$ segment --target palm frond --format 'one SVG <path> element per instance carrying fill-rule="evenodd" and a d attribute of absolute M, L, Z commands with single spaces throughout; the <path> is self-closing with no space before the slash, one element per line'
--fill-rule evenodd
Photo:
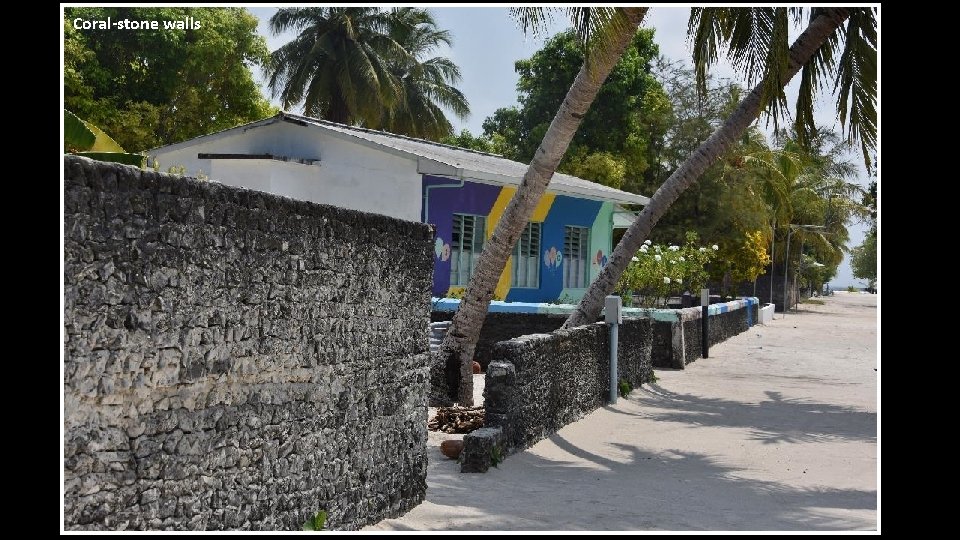
<path fill-rule="evenodd" d="M 300 33 L 295 38 L 272 53 L 265 70 L 272 95 L 281 99 L 285 108 L 290 108 L 302 102 L 305 114 L 372 127 L 396 126 L 406 134 L 426 133 L 444 135 L 452 129 L 442 110 L 447 108 L 460 118 L 469 114 L 469 106 L 463 94 L 451 86 L 461 79 L 460 69 L 446 58 L 421 59 L 438 47 L 453 42 L 450 32 L 437 27 L 436 20 L 427 9 L 408 7 L 389 9 L 358 7 L 312 7 L 308 8 L 282 8 L 271 18 L 270 27 L 276 33 L 293 29 Z"/>
<path fill-rule="evenodd" d="M 786 98 L 782 89 L 789 62 L 789 19 L 787 8 L 760 7 L 756 8 L 692 8 L 688 29 L 688 37 L 693 49 L 693 58 L 699 89 L 705 91 L 708 68 L 716 63 L 722 53 L 740 73 L 744 74 L 748 87 L 762 83 L 761 103 L 767 109 L 776 129 L 780 119 L 786 115 Z"/>
<path fill-rule="evenodd" d="M 547 32 L 553 20 L 553 12 L 561 8 L 527 7 L 515 7 L 509 9 L 510 15 L 518 24 L 523 33 L 531 33 L 536 36 L 542 36 Z"/>
<path fill-rule="evenodd" d="M 608 53 L 607 49 L 611 36 L 632 24 L 625 15 L 624 8 L 599 7 L 578 7 L 558 8 L 528 7 L 510 8 L 510 14 L 517 22 L 524 33 L 531 33 L 536 36 L 545 35 L 553 21 L 553 14 L 563 9 L 569 20 L 579 43 L 589 63 L 591 55 Z"/>
<path fill-rule="evenodd" d="M 788 32 L 790 24 L 800 22 L 804 9 L 767 7 L 751 8 L 702 7 L 692 9 L 688 27 L 688 40 L 691 44 L 698 89 L 705 92 L 708 69 L 724 55 L 745 78 L 749 86 L 761 84 L 761 103 L 777 132 L 781 119 L 789 116 L 782 83 L 789 68 L 789 47 Z M 871 168 L 870 154 L 876 147 L 876 55 L 877 37 L 875 8 L 846 8 L 849 14 L 845 28 L 831 35 L 802 68 L 793 124 L 797 142 L 802 145 L 812 144 L 817 134 L 813 113 L 815 95 L 826 87 L 828 74 L 836 72 L 834 87 L 837 97 L 838 116 L 851 144 L 859 142 L 868 172 Z M 810 21 L 836 10 L 832 8 L 815 7 L 809 10 Z"/>
<path fill-rule="evenodd" d="M 815 97 L 826 85 L 827 75 L 836 69 L 836 52 L 839 46 L 840 38 L 839 33 L 834 33 L 828 39 L 816 52 L 811 60 L 803 66 L 800 75 L 800 85 L 795 109 L 794 122 L 794 131 L 802 144 L 810 144 L 810 136 L 815 136 L 817 130 L 814 117 Z M 819 8 L 812 9 L 811 17 L 819 16 Z"/>
<path fill-rule="evenodd" d="M 876 78 L 877 68 L 877 34 L 875 8 L 853 8 L 848 22 L 836 80 L 837 102 L 838 115 L 842 126 L 847 130 L 848 140 L 851 144 L 860 143 L 864 161 L 868 171 L 872 169 L 871 150 L 876 148 L 877 136 L 876 96 L 877 92 Z"/>
<path fill-rule="evenodd" d="M 724 21 L 727 15 L 726 8 L 701 8 L 693 7 L 691 13 L 688 24 L 688 41 L 692 49 L 693 61 L 696 77 L 698 90 L 702 95 L 706 94 L 709 68 L 717 62 L 724 46 L 726 33 Z"/>

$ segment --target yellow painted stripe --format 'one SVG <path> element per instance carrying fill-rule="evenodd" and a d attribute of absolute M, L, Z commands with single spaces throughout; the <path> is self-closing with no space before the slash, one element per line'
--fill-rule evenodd
<path fill-rule="evenodd" d="M 545 193 L 541 198 L 531 217 L 530 221 L 535 222 L 541 222 L 545 221 L 547 215 L 556 197 L 556 195 L 552 193 Z"/>
<path fill-rule="evenodd" d="M 512 198 L 516 191 L 516 188 L 510 187 L 503 187 L 500 192 L 487 218 L 486 239 L 490 238 L 507 205 Z M 506 265 L 499 279 L 494 293 L 496 298 L 505 299 L 510 287 L 512 272 L 512 257 L 508 257 Z"/>
<path fill-rule="evenodd" d="M 507 205 L 512 198 L 516 191 L 516 188 L 510 187 L 503 187 L 493 205 L 487 218 L 486 238 L 490 238 Z"/>
<path fill-rule="evenodd" d="M 487 217 L 487 223 L 486 238 L 490 238 L 507 205 L 512 198 L 516 191 L 516 188 L 510 187 L 503 187 L 492 207 L 490 212 Z M 530 219 L 533 222 L 544 222 L 557 196 L 553 193 L 545 193 L 541 198 Z"/>
<path fill-rule="evenodd" d="M 487 218 L 487 228 L 485 236 L 489 239 L 503 214 L 504 210 L 516 191 L 515 187 L 503 187 Z M 512 278 L 512 256 L 507 259 L 506 265 L 498 281 L 495 291 L 495 297 L 505 299 L 509 291 Z M 556 197 L 554 193 L 547 193 L 542 196 L 529 221 L 536 222 L 544 222 Z"/>
<path fill-rule="evenodd" d="M 505 300 L 511 286 L 512 270 L 512 255 L 507 260 L 506 265 L 498 281 L 494 294 L 497 299 Z"/>

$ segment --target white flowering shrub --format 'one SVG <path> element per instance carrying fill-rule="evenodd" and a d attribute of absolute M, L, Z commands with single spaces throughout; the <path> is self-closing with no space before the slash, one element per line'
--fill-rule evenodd
<path fill-rule="evenodd" d="M 705 267 L 716 256 L 717 250 L 716 246 L 704 247 L 699 244 L 699 239 L 695 232 L 687 232 L 684 246 L 673 245 L 665 246 L 654 244 L 647 239 L 632 259 L 617 285 L 617 292 L 624 297 L 626 305 L 636 305 L 644 307 L 658 307 L 664 305 L 669 296 L 678 296 L 688 290 L 697 295 L 709 277 Z"/>

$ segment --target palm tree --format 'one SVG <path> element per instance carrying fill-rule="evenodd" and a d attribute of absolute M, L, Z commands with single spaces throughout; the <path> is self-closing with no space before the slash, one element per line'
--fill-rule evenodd
<path fill-rule="evenodd" d="M 818 128 L 811 137 L 808 133 L 803 143 L 795 129 L 776 131 L 775 140 L 779 148 L 746 156 L 755 166 L 750 178 L 735 180 L 760 182 L 759 191 L 767 205 L 773 232 L 771 242 L 777 242 L 777 235 L 785 246 L 790 224 L 817 225 L 817 229 L 799 228 L 790 233 L 795 240 L 789 254 L 774 245 L 771 249 L 771 288 L 774 282 L 775 269 L 784 267 L 784 259 L 798 259 L 804 246 L 825 267 L 835 269 L 842 259 L 843 247 L 848 238 L 847 219 L 853 217 L 863 218 L 868 209 L 857 201 L 863 196 L 863 188 L 846 179 L 856 175 L 855 167 L 847 158 L 848 144 L 832 131 Z M 755 125 L 747 132 L 759 132 Z"/>
<path fill-rule="evenodd" d="M 745 132 L 765 108 L 769 107 L 775 122 L 785 108 L 784 86 L 802 69 L 796 126 L 801 133 L 807 133 L 812 124 L 813 91 L 819 89 L 828 70 L 837 68 L 838 109 L 841 121 L 848 129 L 849 139 L 860 142 L 869 168 L 869 152 L 876 143 L 876 29 L 875 10 L 868 8 L 812 8 L 808 26 L 788 49 L 789 12 L 784 8 L 693 8 L 689 29 L 694 48 L 694 62 L 702 82 L 708 65 L 716 61 L 719 51 L 726 47 L 734 66 L 746 72 L 750 82 L 759 81 L 731 115 L 660 187 L 617 245 L 604 268 L 565 323 L 564 327 L 578 326 L 595 321 L 602 308 L 605 296 L 611 293 L 624 270 L 653 227 L 680 195 Z M 835 56 L 840 47 L 842 32 L 844 47 L 838 62 Z"/>
<path fill-rule="evenodd" d="M 508 258 L 522 231 L 543 194 L 582 120 L 603 83 L 630 43 L 648 8 L 568 8 L 583 44 L 590 44 L 590 54 L 576 77 L 534 156 L 517 191 L 507 206 L 492 235 L 485 245 L 458 309 L 453 318 L 439 353 L 441 362 L 460 367 L 460 381 L 457 400 L 463 405 L 473 405 L 472 360 L 479 334 L 496 286 Z M 520 8 L 513 11 L 523 27 L 542 28 L 545 19 L 543 10 Z"/>
<path fill-rule="evenodd" d="M 274 97 L 280 96 L 284 108 L 290 108 L 303 101 L 304 114 L 336 122 L 388 129 L 394 133 L 435 139 L 452 133 L 452 128 L 442 109 L 446 108 L 462 119 L 469 114 L 469 105 L 462 93 L 452 86 L 460 80 L 459 68 L 447 58 L 437 57 L 420 60 L 441 44 L 450 44 L 451 37 L 448 31 L 438 29 L 436 21 L 428 11 L 420 8 L 397 8 L 387 11 L 378 8 L 358 7 L 311 7 L 307 8 L 281 8 L 270 19 L 270 30 L 276 35 L 292 28 L 299 31 L 298 36 L 272 53 L 267 70 L 269 86 Z"/>
<path fill-rule="evenodd" d="M 268 68 L 269 79 L 268 84 L 274 97 L 279 96 L 285 109 L 304 101 L 304 114 L 342 123 L 360 123 L 377 126 L 385 108 L 400 100 L 402 89 L 400 81 L 390 72 L 388 58 L 407 56 L 406 50 L 389 36 L 390 15 L 377 8 L 357 7 L 310 7 L 306 8 L 281 8 L 270 18 L 270 29 L 276 35 L 290 29 L 300 30 L 298 36 L 272 53 Z"/>
<path fill-rule="evenodd" d="M 869 215 L 869 209 L 861 203 L 865 191 L 860 186 L 846 179 L 856 174 L 853 166 L 844 156 L 846 145 L 831 131 L 819 131 L 803 145 L 795 133 L 784 140 L 784 146 L 796 154 L 800 165 L 797 175 L 791 179 L 789 197 L 789 220 L 784 223 L 813 224 L 823 227 L 815 230 L 801 229 L 793 233 L 801 249 L 784 255 L 792 258 L 801 256 L 802 247 L 806 244 L 819 260 L 832 268 L 840 263 L 843 255 L 842 250 L 849 236 L 846 224 L 849 218 L 866 219 Z"/>
<path fill-rule="evenodd" d="M 434 57 L 421 60 L 442 44 L 450 45 L 453 41 L 449 31 L 438 29 L 437 24 L 431 13 L 421 8 L 404 7 L 394 9 L 391 13 L 390 37 L 407 51 L 407 55 L 391 63 L 391 73 L 399 80 L 402 87 L 402 99 L 396 106 L 385 111 L 381 126 L 389 132 L 434 140 L 453 134 L 453 127 L 442 109 L 451 110 L 458 118 L 465 119 L 471 112 L 465 96 L 454 85 L 461 80 L 460 70 L 449 58 Z"/>

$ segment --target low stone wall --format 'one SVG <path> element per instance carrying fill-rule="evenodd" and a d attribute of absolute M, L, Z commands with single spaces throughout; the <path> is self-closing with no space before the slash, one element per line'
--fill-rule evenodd
<path fill-rule="evenodd" d="M 767 304 L 759 309 L 758 323 L 764 325 L 773 321 L 773 319 L 775 308 L 774 304 Z"/>
<path fill-rule="evenodd" d="M 328 512 L 328 528 L 352 529 L 406 512 L 424 499 L 426 487 L 427 328 L 429 319 L 433 236 L 429 226 L 221 185 L 73 157 L 64 158 L 64 528 L 69 529 L 298 529 L 319 510 Z"/>
<path fill-rule="evenodd" d="M 486 374 L 485 389 L 486 426 L 500 430 L 498 444 L 504 453 L 519 451 L 546 437 L 607 402 L 609 395 L 609 329 L 604 323 L 596 324 L 544 334 L 529 335 L 496 344 L 493 351 L 493 359 Z M 625 319 L 620 329 L 618 368 L 619 378 L 628 380 L 634 388 L 650 380 L 652 369 L 649 357 L 653 341 L 650 319 Z"/>
<path fill-rule="evenodd" d="M 709 342 L 710 346 L 717 344 L 748 330 L 752 324 L 757 324 L 759 315 L 757 303 L 749 306 L 743 306 L 738 309 L 727 311 L 710 316 L 709 325 Z"/>
<path fill-rule="evenodd" d="M 488 312 L 485 319 L 474 354 L 475 359 L 485 371 L 492 360 L 493 349 L 497 343 L 525 335 L 547 333 L 552 332 L 560 328 L 566 319 L 566 315 L 517 312 Z M 429 400 L 431 406 L 447 406 L 457 401 L 457 395 L 460 367 L 455 361 L 451 362 L 442 361 L 436 356 L 432 362 L 430 378 L 431 386 Z M 431 327 L 435 329 L 437 350 L 446 328 L 442 323 L 452 320 L 454 312 L 435 310 L 431 312 Z"/>
<path fill-rule="evenodd" d="M 561 329 L 551 333 L 526 335 L 495 344 L 492 350 L 492 360 L 487 370 L 484 395 L 486 414 L 485 428 L 464 438 L 463 472 L 484 472 L 489 468 L 492 455 L 500 456 L 522 450 L 549 436 L 607 402 L 609 397 L 609 328 L 604 322 L 571 329 Z M 676 310 L 655 310 L 633 309 L 624 320 L 619 333 L 618 377 L 636 387 L 650 380 L 653 366 L 682 368 L 701 356 L 701 307 Z M 757 321 L 758 303 L 754 297 L 710 306 L 710 344 L 716 344 L 744 331 Z M 501 313 L 502 318 L 516 318 L 520 315 Z"/>
<path fill-rule="evenodd" d="M 652 361 L 654 367 L 684 369 L 686 365 L 702 357 L 702 307 L 692 307 L 668 312 L 664 310 L 658 310 L 653 330 L 654 342 Z M 759 306 L 756 297 L 710 305 L 709 342 L 711 346 L 745 331 L 758 322 Z"/>
<path fill-rule="evenodd" d="M 479 362 L 484 371 L 491 361 L 494 346 L 501 341 L 506 341 L 520 336 L 553 332 L 561 327 L 567 316 L 563 315 L 531 313 L 521 313 L 489 312 L 485 319 L 474 354 L 475 360 Z M 440 311 L 433 310 L 431 314 L 431 322 L 448 321 L 452 319 L 454 312 Z"/>
<path fill-rule="evenodd" d="M 625 321 L 637 318 L 650 318 L 652 322 L 652 343 L 651 362 L 654 367 L 682 369 L 689 363 L 701 357 L 701 306 L 681 309 L 624 308 Z M 491 304 L 491 309 L 513 309 L 530 311 L 492 311 L 487 314 L 474 356 L 485 370 L 494 357 L 495 346 L 500 342 L 527 335 L 550 333 L 560 328 L 574 306 L 525 304 L 513 306 L 508 303 Z M 711 346 L 745 330 L 758 322 L 759 307 L 754 297 L 710 305 L 711 322 L 710 331 Z M 459 364 L 435 362 L 431 373 L 431 405 L 448 405 L 456 401 L 457 382 L 460 375 Z M 431 320 L 437 322 L 451 320 L 458 301 L 445 300 L 444 309 L 431 311 Z M 435 308 L 438 302 L 434 299 Z"/>

